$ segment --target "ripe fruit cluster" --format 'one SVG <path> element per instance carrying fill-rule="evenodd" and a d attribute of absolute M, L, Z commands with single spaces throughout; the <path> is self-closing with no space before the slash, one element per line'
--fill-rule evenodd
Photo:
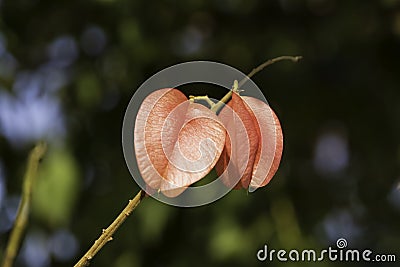
<path fill-rule="evenodd" d="M 207 107 L 189 100 L 182 92 L 173 88 L 164 88 L 156 91 L 147 96 L 141 105 L 136 118 L 134 133 L 134 140 L 135 152 L 139 170 L 147 186 L 153 191 L 160 191 L 168 197 L 174 197 L 182 193 L 187 187 L 203 178 L 214 168 L 225 185 L 238 189 L 245 188 L 252 191 L 269 183 L 279 166 L 283 147 L 283 138 L 282 131 L 278 118 L 268 104 L 258 99 L 247 96 L 241 96 L 236 89 L 232 94 L 231 100 L 224 106 L 218 115 Z"/>

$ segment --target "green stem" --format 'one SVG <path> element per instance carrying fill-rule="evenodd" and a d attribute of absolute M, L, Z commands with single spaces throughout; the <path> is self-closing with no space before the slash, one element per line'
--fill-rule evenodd
<path fill-rule="evenodd" d="M 240 92 L 240 88 L 252 77 L 266 67 L 280 61 L 287 60 L 294 61 L 292 62 L 297 62 L 303 57 L 301 56 L 281 56 L 269 60 L 263 63 L 257 67 L 252 70 L 246 77 L 242 79 L 239 83 L 235 80 L 232 88 L 219 102 L 212 105 L 211 106 L 211 110 L 215 112 L 216 113 L 231 99 L 233 91 L 234 92 Z M 190 96 L 192 97 L 190 98 L 195 100 L 199 99 L 203 99 L 204 97 Z M 207 98 L 209 97 L 205 96 Z"/>
<path fill-rule="evenodd" d="M 190 101 L 194 102 L 196 100 L 201 100 L 206 101 L 208 105 L 209 105 L 211 109 L 215 104 L 207 95 L 205 96 L 196 96 L 190 95 L 189 97 Z"/>
<path fill-rule="evenodd" d="M 17 254 L 19 247 L 20 247 L 21 239 L 27 225 L 29 212 L 31 201 L 33 188 L 37 175 L 39 163 L 42 158 L 46 152 L 47 146 L 45 142 L 40 142 L 33 148 L 29 156 L 26 173 L 24 177 L 22 195 L 20 204 L 18 209 L 17 214 L 12 231 L 10 236 L 1 267 L 11 267 Z"/>
<path fill-rule="evenodd" d="M 281 56 L 274 58 L 267 61 L 263 63 L 257 67 L 252 70 L 246 77 L 239 82 L 239 84 L 238 88 L 241 88 L 249 79 L 262 70 L 266 67 L 280 61 L 287 60 L 289 60 L 296 63 L 297 62 L 301 59 L 302 59 L 302 56 Z"/>

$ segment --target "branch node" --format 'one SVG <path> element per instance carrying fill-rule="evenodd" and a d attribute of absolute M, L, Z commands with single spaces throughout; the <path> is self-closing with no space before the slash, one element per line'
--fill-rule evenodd
<path fill-rule="evenodd" d="M 123 210 L 111 224 L 108 228 L 102 229 L 102 233 L 98 239 L 96 240 L 92 246 L 78 262 L 73 267 L 78 267 L 85 266 L 89 265 L 90 261 L 102 248 L 105 244 L 113 240 L 112 236 L 116 231 L 139 204 L 146 194 L 143 190 L 140 190 L 133 199 L 129 201 L 127 206 Z"/>

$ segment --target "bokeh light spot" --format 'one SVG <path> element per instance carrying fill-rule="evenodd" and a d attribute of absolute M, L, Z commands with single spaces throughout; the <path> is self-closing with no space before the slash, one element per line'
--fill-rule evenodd
<path fill-rule="evenodd" d="M 346 137 L 342 135 L 333 131 L 329 131 L 324 133 L 319 136 L 316 142 L 314 153 L 314 167 L 317 172 L 322 175 L 336 174 L 344 170 L 348 166 L 349 160 L 349 150 Z"/>

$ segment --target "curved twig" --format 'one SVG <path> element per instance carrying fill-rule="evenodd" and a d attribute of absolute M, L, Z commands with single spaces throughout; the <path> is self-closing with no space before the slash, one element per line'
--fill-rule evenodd
<path fill-rule="evenodd" d="M 10 267 L 12 266 L 20 246 L 22 236 L 25 231 L 26 226 L 28 222 L 28 218 L 31 202 L 33 188 L 37 175 L 38 168 L 40 161 L 43 157 L 47 150 L 47 146 L 45 142 L 40 142 L 34 147 L 30 153 L 27 165 L 27 169 L 24 176 L 22 194 L 21 201 L 18 208 L 17 214 L 12 231 L 10 236 L 1 267 Z"/>

